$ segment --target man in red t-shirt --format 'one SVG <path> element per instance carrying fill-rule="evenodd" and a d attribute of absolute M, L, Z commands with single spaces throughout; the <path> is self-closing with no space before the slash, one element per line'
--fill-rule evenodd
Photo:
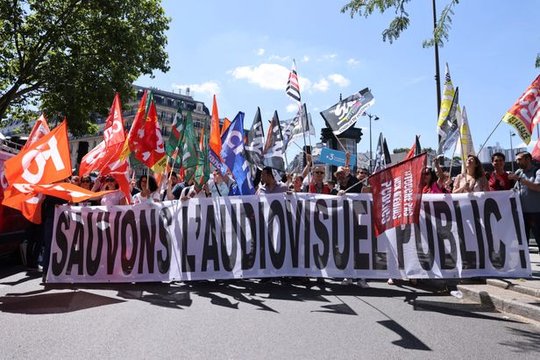
<path fill-rule="evenodd" d="M 489 187 L 490 191 L 505 190 L 509 190 L 514 186 L 514 182 L 508 178 L 508 173 L 504 170 L 505 160 L 505 155 L 500 152 L 496 152 L 491 156 L 492 163 L 494 170 L 489 177 Z"/>

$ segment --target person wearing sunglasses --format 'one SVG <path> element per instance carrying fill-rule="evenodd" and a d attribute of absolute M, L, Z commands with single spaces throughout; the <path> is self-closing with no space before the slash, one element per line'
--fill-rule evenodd
<path fill-rule="evenodd" d="M 113 191 L 109 193 L 102 196 L 99 203 L 103 206 L 126 205 L 127 203 L 125 196 L 119 189 L 119 185 L 116 179 L 113 176 L 109 175 L 103 179 L 99 191 Z"/>
<path fill-rule="evenodd" d="M 94 184 L 90 176 L 82 176 L 80 180 L 80 184 L 79 186 L 85 189 L 90 190 L 92 189 Z"/>
<path fill-rule="evenodd" d="M 325 169 L 323 165 L 316 165 L 311 172 L 311 180 L 307 187 L 306 192 L 313 193 L 326 194 L 330 194 L 331 190 L 328 185 L 324 183 L 325 175 Z"/>

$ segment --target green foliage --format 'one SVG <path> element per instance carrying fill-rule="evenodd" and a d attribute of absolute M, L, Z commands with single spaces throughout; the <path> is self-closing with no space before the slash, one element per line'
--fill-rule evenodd
<path fill-rule="evenodd" d="M 411 149 L 409 148 L 395 148 L 397 149 L 393 149 L 393 153 L 395 154 L 400 153 L 405 153 L 409 151 Z"/>
<path fill-rule="evenodd" d="M 119 92 L 125 102 L 131 95 L 133 81 L 143 74 L 151 75 L 154 70 L 168 71 L 168 62 L 165 48 L 167 41 L 165 34 L 170 20 L 165 16 L 160 0 L 0 0 L 0 119 L 19 117 L 25 111 L 33 116 L 42 111 L 49 119 L 60 121 L 66 116 L 70 132 L 76 135 L 96 131 L 89 114 L 96 113 L 105 115 L 108 111 L 115 92 Z"/>
<path fill-rule="evenodd" d="M 377 9 L 381 14 L 389 9 L 393 8 L 396 16 L 382 33 L 383 41 L 387 40 L 391 43 L 398 38 L 403 31 L 406 30 L 410 22 L 408 13 L 405 9 L 405 5 L 411 0 L 353 0 L 341 8 L 341 13 L 349 12 L 352 19 L 357 13 L 359 16 L 368 17 Z M 436 43 L 442 46 L 444 41 L 448 41 L 448 34 L 452 20 L 453 10 L 454 6 L 458 4 L 460 0 L 450 0 L 441 13 L 438 21 L 433 33 L 433 37 L 423 42 L 424 47 L 432 46 Z"/>
<path fill-rule="evenodd" d="M 370 16 L 376 11 L 383 13 L 389 9 L 394 9 L 396 16 L 382 33 L 383 41 L 387 40 L 391 43 L 398 38 L 403 31 L 406 30 L 410 22 L 409 15 L 405 9 L 405 4 L 412 0 L 352 0 L 341 8 L 341 13 L 349 12 L 352 19 L 356 15 L 366 17 Z M 423 41 L 423 48 L 434 46 L 434 45 L 443 46 L 445 42 L 449 40 L 449 32 L 451 28 L 454 7 L 459 4 L 459 0 L 448 0 L 449 2 L 444 8 L 438 18 L 437 23 L 433 31 L 433 37 Z M 535 67 L 540 69 L 540 53 L 536 58 Z"/>

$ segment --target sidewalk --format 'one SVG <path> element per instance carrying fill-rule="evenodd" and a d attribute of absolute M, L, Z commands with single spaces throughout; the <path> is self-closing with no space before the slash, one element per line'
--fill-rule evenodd
<path fill-rule="evenodd" d="M 486 284 L 470 284 L 458 285 L 458 289 L 463 295 L 463 297 L 492 307 L 501 312 L 518 315 L 540 323 L 540 255 L 538 252 L 538 248 L 533 242 L 529 248 L 530 252 L 530 257 L 532 277 L 528 279 L 486 279 Z"/>

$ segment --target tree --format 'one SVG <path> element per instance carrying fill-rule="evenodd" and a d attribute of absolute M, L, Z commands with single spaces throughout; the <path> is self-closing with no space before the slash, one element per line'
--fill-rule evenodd
<path fill-rule="evenodd" d="M 394 154 L 401 153 L 405 153 L 409 151 L 411 149 L 409 148 L 397 148 L 393 149 L 393 151 Z"/>
<path fill-rule="evenodd" d="M 125 101 L 131 94 L 133 81 L 143 74 L 152 75 L 154 70 L 168 71 L 168 58 L 165 48 L 167 39 L 165 35 L 170 19 L 166 17 L 159 0 L 0 0 L 0 121 L 28 116 L 37 107 L 49 117 L 60 120 L 64 117 L 68 118 L 69 129 L 75 136 L 95 129 L 90 117 L 93 113 L 106 114 L 115 92 L 119 92 Z"/>
<path fill-rule="evenodd" d="M 383 41 L 387 40 L 391 43 L 398 38 L 403 31 L 406 30 L 410 22 L 408 13 L 405 8 L 406 3 L 412 0 L 352 0 L 341 8 L 341 13 L 349 12 L 352 19 L 356 15 L 368 17 L 376 10 L 382 13 L 389 9 L 394 9 L 396 16 L 390 23 L 388 27 L 382 32 Z M 447 0 L 449 1 L 442 11 L 438 19 L 437 24 L 433 32 L 433 37 L 423 42 L 423 47 L 430 47 L 436 44 L 442 46 L 449 37 L 449 32 L 452 22 L 453 10 L 460 0 Z M 535 66 L 540 69 L 540 53 L 536 58 Z"/>

